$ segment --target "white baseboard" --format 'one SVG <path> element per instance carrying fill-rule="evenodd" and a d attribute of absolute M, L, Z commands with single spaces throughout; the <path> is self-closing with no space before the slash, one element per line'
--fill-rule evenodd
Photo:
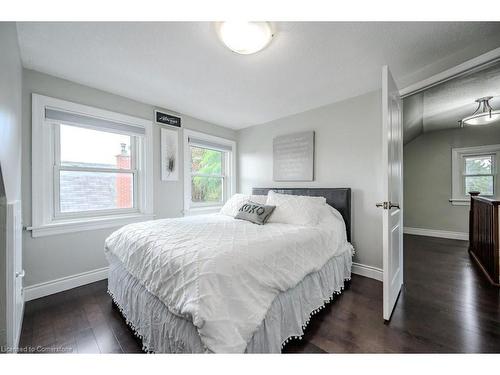
<path fill-rule="evenodd" d="M 468 241 L 469 239 L 469 233 L 463 232 L 446 231 L 420 228 L 404 227 L 404 233 L 407 234 L 417 235 L 451 239 L 463 240 Z"/>
<path fill-rule="evenodd" d="M 380 281 L 383 281 L 383 270 L 379 268 L 362 264 L 354 262 L 353 261 L 352 268 L 352 273 L 370 278 Z"/>
<path fill-rule="evenodd" d="M 25 301 L 28 301 L 70 289 L 97 281 L 105 279 L 108 277 L 108 271 L 109 267 L 105 267 L 94 270 L 85 272 L 78 274 L 65 277 L 54 280 L 33 285 L 24 288 L 24 297 Z"/>

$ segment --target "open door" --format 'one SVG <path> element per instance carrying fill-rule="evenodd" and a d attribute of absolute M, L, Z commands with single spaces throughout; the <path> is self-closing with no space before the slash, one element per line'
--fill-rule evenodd
<path fill-rule="evenodd" d="M 376 204 L 383 209 L 383 319 L 389 321 L 401 289 L 403 281 L 403 213 L 402 209 L 403 193 L 403 140 L 402 117 L 402 101 L 397 87 L 387 66 L 383 66 L 382 71 L 382 92 L 383 166 L 384 202 Z"/>

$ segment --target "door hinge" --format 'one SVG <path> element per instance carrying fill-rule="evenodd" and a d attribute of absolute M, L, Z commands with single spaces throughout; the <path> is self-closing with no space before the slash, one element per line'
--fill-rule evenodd
<path fill-rule="evenodd" d="M 25 273 L 24 269 L 20 271 L 15 273 L 15 277 L 18 278 L 23 278 L 25 277 Z"/>

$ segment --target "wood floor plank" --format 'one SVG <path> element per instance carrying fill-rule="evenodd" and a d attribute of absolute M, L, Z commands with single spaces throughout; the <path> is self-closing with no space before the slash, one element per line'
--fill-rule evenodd
<path fill-rule="evenodd" d="M 79 333 L 76 339 L 76 344 L 78 353 L 96 354 L 101 353 L 92 329 L 90 328 L 84 330 Z"/>
<path fill-rule="evenodd" d="M 92 329 L 94 333 L 94 336 L 101 352 L 104 353 L 122 353 L 123 351 L 112 330 L 106 322 L 101 323 L 93 326 Z"/>

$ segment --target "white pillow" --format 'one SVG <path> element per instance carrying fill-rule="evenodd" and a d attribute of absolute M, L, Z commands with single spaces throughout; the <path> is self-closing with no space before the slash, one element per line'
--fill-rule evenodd
<path fill-rule="evenodd" d="M 265 204 L 267 199 L 267 195 L 256 195 L 238 194 L 234 194 L 225 204 L 220 210 L 220 214 L 221 214 L 233 217 L 237 215 L 238 211 L 246 202 L 250 200 L 256 203 Z"/>
<path fill-rule="evenodd" d="M 270 190 L 267 198 L 266 205 L 272 205 L 277 206 L 267 223 L 285 223 L 299 225 L 317 225 L 319 220 L 322 208 L 326 205 L 326 199 L 322 197 L 300 196 L 296 195 L 281 194 Z"/>

